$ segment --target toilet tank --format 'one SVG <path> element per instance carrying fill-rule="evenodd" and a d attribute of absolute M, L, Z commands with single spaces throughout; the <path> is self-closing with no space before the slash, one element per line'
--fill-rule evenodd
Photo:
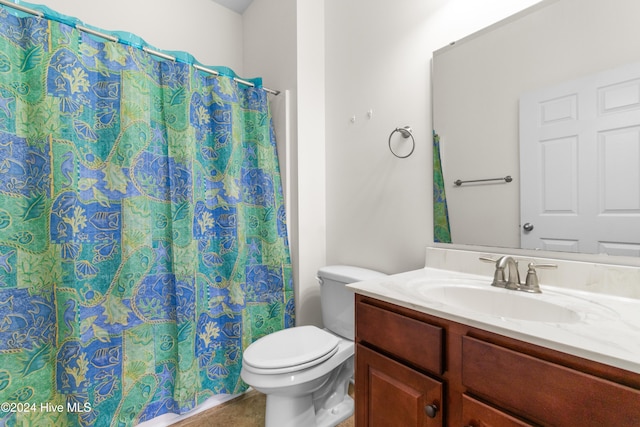
<path fill-rule="evenodd" d="M 372 270 L 353 266 L 341 265 L 334 265 L 320 268 L 318 272 L 318 279 L 320 283 L 321 307 L 324 327 L 336 334 L 353 341 L 355 329 L 354 312 L 354 293 L 345 287 L 346 284 L 353 283 L 370 279 L 386 276 L 386 274 Z"/>

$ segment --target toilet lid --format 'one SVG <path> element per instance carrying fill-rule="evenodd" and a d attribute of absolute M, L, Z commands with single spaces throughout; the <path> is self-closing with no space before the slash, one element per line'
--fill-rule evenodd
<path fill-rule="evenodd" d="M 300 365 L 313 365 L 313 361 L 320 362 L 337 350 L 339 338 L 315 326 L 300 326 L 279 331 L 265 336 L 252 343 L 245 351 L 243 357 L 244 363 L 259 369 L 279 369 L 293 367 L 300 367 Z"/>

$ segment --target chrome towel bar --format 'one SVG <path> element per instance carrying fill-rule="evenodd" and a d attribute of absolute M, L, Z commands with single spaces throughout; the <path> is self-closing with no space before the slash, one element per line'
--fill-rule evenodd
<path fill-rule="evenodd" d="M 512 182 L 513 178 L 509 175 L 502 178 L 481 179 L 473 180 L 467 180 L 463 181 L 458 179 L 459 180 L 454 181 L 455 186 L 461 186 L 462 184 L 469 183 L 483 182 L 494 181 L 503 181 L 508 182 L 506 183 Z"/>

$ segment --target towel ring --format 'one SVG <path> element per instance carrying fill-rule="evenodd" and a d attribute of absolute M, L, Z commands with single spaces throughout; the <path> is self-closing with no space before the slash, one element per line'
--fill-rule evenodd
<path fill-rule="evenodd" d="M 388 144 L 390 150 L 393 155 L 399 158 L 406 158 L 410 156 L 414 152 L 415 148 L 415 140 L 410 126 L 406 126 L 402 128 L 397 128 L 393 130 L 389 136 Z M 397 131 L 406 139 L 410 137 L 412 142 L 412 147 L 409 153 L 403 156 L 397 154 L 393 149 L 391 145 L 391 138 Z"/>

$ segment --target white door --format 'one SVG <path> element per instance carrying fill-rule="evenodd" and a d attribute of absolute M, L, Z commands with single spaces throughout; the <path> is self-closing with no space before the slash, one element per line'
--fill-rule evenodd
<path fill-rule="evenodd" d="M 520 100 L 521 244 L 522 248 L 617 255 L 640 256 L 640 64 L 634 64 L 523 95 Z"/>

